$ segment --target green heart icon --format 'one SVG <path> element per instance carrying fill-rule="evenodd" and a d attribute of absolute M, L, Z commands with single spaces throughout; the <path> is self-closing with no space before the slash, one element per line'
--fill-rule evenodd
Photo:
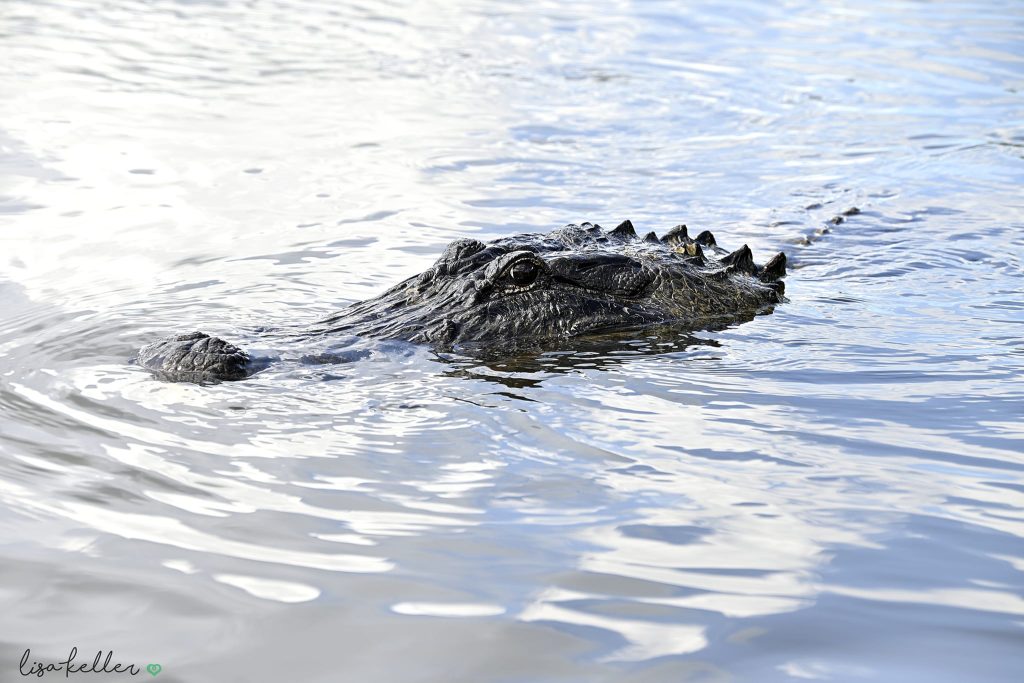
<path fill-rule="evenodd" d="M 153 663 L 147 665 L 146 670 L 155 678 L 162 670 L 162 665 Z"/>

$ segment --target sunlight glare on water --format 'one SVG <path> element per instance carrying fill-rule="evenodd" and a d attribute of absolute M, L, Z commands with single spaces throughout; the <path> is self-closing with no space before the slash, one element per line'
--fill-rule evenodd
<path fill-rule="evenodd" d="M 9 0 L 0 7 L 0 448 L 0 680 L 11 678 L 26 647 L 46 661 L 112 648 L 121 662 L 161 662 L 161 681 L 358 681 L 1016 681 L 1024 665 L 1024 99 L 1024 12 L 1019 2 L 767 3 L 393 1 Z M 589 220 L 611 226 L 629 217 L 641 234 L 684 222 L 732 249 L 749 243 L 759 261 L 782 249 L 790 256 L 786 303 L 746 323 L 712 331 L 639 333 L 487 361 L 395 342 L 352 341 L 347 364 L 274 366 L 243 382 L 204 386 L 160 382 L 129 362 L 138 347 L 163 335 L 199 329 L 269 351 L 262 329 L 298 329 L 424 269 L 457 237 L 487 239 Z"/>

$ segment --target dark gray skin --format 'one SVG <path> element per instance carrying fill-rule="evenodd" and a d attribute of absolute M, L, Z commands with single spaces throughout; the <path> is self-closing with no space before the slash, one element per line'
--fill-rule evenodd
<path fill-rule="evenodd" d="M 579 336 L 642 328 L 657 324 L 678 323 L 694 329 L 746 319 L 783 301 L 786 258 L 781 252 L 762 266 L 756 265 L 747 245 L 731 253 L 717 247 L 714 237 L 706 231 L 690 239 L 685 225 L 675 227 L 659 239 L 653 232 L 640 239 L 629 220 L 607 232 L 589 223 L 569 225 L 546 234 L 523 234 L 484 243 L 470 238 L 453 241 L 431 268 L 394 286 L 376 298 L 357 303 L 312 326 L 306 333 L 310 338 L 347 335 L 381 339 L 399 339 L 443 349 L 481 349 L 523 341 L 533 345 Z M 139 350 L 138 363 L 169 380 L 198 382 L 243 379 L 259 369 L 246 352 L 218 338 L 195 332 L 160 340 Z"/>

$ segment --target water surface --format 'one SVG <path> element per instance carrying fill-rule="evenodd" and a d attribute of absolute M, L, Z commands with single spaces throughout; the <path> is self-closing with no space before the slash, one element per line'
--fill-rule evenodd
<path fill-rule="evenodd" d="M 117 661 L 162 664 L 161 681 L 524 681 L 1017 681 L 1024 666 L 1024 39 L 1020 3 L 416 2 L 6 0 L 0 15 L 0 680 L 12 679 L 25 647 L 44 660 L 114 648 Z M 167 333 L 197 329 L 242 341 L 260 327 L 311 322 L 427 267 L 453 238 L 492 238 L 591 219 L 610 226 L 627 217 L 643 232 L 684 222 L 733 248 L 748 242 L 760 260 L 782 248 L 791 258 L 787 305 L 727 330 L 625 337 L 599 345 L 570 342 L 546 352 L 489 364 L 400 344 L 369 344 L 370 357 L 338 366 L 277 366 L 245 382 L 203 386 L 159 382 L 128 362 L 137 347 Z M 853 205 L 862 213 L 834 226 L 828 220 Z"/>

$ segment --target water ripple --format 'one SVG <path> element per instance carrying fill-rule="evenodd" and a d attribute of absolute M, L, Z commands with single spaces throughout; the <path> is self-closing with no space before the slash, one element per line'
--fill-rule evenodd
<path fill-rule="evenodd" d="M 1021 13 L 1013 3 L 674 3 L 442 2 L 271 0 L 265 2 L 10 0 L 3 7 L 0 121 L 0 526 L 3 657 L 62 656 L 85 633 L 137 662 L 159 658 L 174 680 L 334 680 L 341 664 L 353 679 L 560 680 L 1016 680 L 1021 666 L 1024 475 L 1021 306 L 1024 240 Z M 587 219 L 612 224 L 628 217 L 645 232 L 683 223 L 763 256 L 785 248 L 791 263 L 786 303 L 767 315 L 715 330 L 656 329 L 585 340 L 513 357 L 473 358 L 401 344 L 349 339 L 303 346 L 286 334 L 426 268 L 451 239 L 533 232 Z M 161 383 L 128 362 L 137 347 L 161 335 L 198 328 L 286 360 L 244 382 L 201 386 Z M 298 360 L 330 352 L 344 362 L 309 366 Z"/>

